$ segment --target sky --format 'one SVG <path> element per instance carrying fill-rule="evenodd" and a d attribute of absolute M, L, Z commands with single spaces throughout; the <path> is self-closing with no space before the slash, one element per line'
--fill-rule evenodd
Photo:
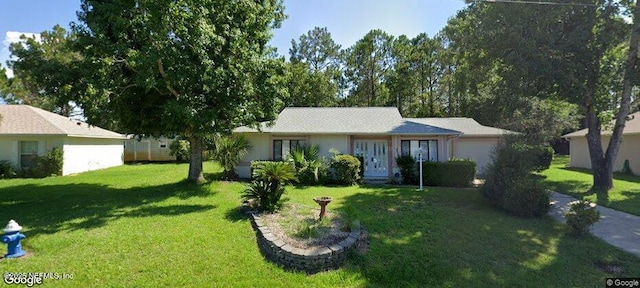
<path fill-rule="evenodd" d="M 412 38 L 423 31 L 432 37 L 445 26 L 448 19 L 465 6 L 464 0 L 284 0 L 285 13 L 289 16 L 275 32 L 270 44 L 276 47 L 279 54 L 287 56 L 292 39 L 296 39 L 315 27 L 327 27 L 335 42 L 346 48 L 352 46 L 368 32 L 374 29 L 380 29 L 394 36 L 405 35 Z M 0 0 L 0 36 L 3 40 L 0 49 L 0 64 L 5 68 L 9 55 L 8 44 L 18 40 L 20 34 L 37 33 L 51 29 L 56 23 L 68 29 L 70 22 L 77 21 L 76 14 L 80 4 L 80 0 Z M 13 75 L 8 71 L 7 75 Z"/>

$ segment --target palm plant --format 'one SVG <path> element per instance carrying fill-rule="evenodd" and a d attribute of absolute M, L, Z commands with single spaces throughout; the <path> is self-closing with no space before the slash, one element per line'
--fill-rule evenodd
<path fill-rule="evenodd" d="M 254 170 L 254 180 L 246 190 L 243 196 L 246 199 L 255 199 L 259 204 L 260 210 L 274 211 L 281 206 L 281 198 L 285 191 L 285 185 L 291 181 L 297 181 L 294 167 L 285 162 L 268 162 L 261 165 Z"/>
<path fill-rule="evenodd" d="M 242 135 L 232 135 L 228 136 L 214 135 L 214 145 L 212 153 L 213 155 L 213 159 L 220 163 L 224 170 L 225 179 L 237 179 L 238 176 L 235 172 L 234 168 L 248 153 L 252 148 L 252 146 L 248 140 Z"/>
<path fill-rule="evenodd" d="M 303 182 L 312 182 L 317 183 L 319 180 L 320 169 L 322 168 L 322 160 L 319 155 L 319 147 L 316 145 L 312 145 L 308 146 L 298 146 L 293 149 L 289 151 L 289 159 L 293 161 L 296 172 L 300 181 Z"/>

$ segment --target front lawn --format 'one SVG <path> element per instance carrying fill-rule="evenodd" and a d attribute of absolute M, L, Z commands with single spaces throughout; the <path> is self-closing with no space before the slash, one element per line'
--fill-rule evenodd
<path fill-rule="evenodd" d="M 549 190 L 572 195 L 580 199 L 584 199 L 593 202 L 622 211 L 637 215 L 640 215 L 640 176 L 629 175 L 625 175 L 618 173 L 614 173 L 614 188 L 605 195 L 599 195 L 594 192 L 590 191 L 593 183 L 593 177 L 590 170 L 586 169 L 568 167 L 569 163 L 569 156 L 555 156 L 550 168 L 540 173 L 545 178 L 543 182 Z"/>
<path fill-rule="evenodd" d="M 620 276 L 634 277 L 640 274 L 640 259 L 617 249 L 595 238 L 575 239 L 565 235 L 564 226 L 548 218 L 537 220 L 516 219 L 488 206 L 476 189 L 429 188 L 423 192 L 404 187 L 288 187 L 289 201 L 315 207 L 314 196 L 330 196 L 335 200 L 327 207 L 356 215 L 369 233 L 369 252 L 364 255 L 355 254 L 343 269 L 311 275 L 287 272 L 265 260 L 257 248 L 255 235 L 247 218 L 237 210 L 243 183 L 215 182 L 199 186 L 181 182 L 187 174 L 186 164 L 150 164 L 146 165 L 130 165 L 72 176 L 35 180 L 0 180 L 0 226 L 14 218 L 25 227 L 25 248 L 31 254 L 25 259 L 0 260 L 0 269 L 5 272 L 46 272 L 73 275 L 73 279 L 44 281 L 55 286 L 90 287 L 113 286 L 144 287 L 287 287 L 436 286 L 440 287 L 497 286 L 604 286 L 604 278 L 615 276 L 602 271 L 612 267 L 624 269 Z M 205 172 L 219 172 L 217 165 L 205 163 Z"/>

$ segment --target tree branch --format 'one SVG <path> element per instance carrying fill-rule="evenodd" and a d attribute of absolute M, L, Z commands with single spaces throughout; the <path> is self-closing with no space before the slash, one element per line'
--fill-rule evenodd
<path fill-rule="evenodd" d="M 167 77 L 163 67 L 162 60 L 163 59 L 158 59 L 157 61 L 159 72 L 164 79 L 168 90 L 176 97 L 178 97 L 181 95 L 171 86 L 170 82 Z"/>

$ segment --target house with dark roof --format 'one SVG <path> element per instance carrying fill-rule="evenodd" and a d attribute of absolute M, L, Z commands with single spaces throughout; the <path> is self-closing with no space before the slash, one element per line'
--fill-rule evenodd
<path fill-rule="evenodd" d="M 235 170 L 241 178 L 250 178 L 250 160 L 281 160 L 286 159 L 288 152 L 297 145 L 317 144 L 322 156 L 331 157 L 334 150 L 344 154 L 364 157 L 364 179 L 388 179 L 392 177 L 399 177 L 399 170 L 395 162 L 395 158 L 402 155 L 411 155 L 418 158 L 420 152 L 427 161 L 446 161 L 452 158 L 471 159 L 477 163 L 478 173 L 482 173 L 484 168 L 490 161 L 491 151 L 501 136 L 512 131 L 482 125 L 470 118 L 403 118 L 396 107 L 334 107 L 328 108 L 288 107 L 282 111 L 272 125 L 262 122 L 259 129 L 241 127 L 234 129 L 233 133 L 246 135 L 253 148 Z"/>
<path fill-rule="evenodd" d="M 127 136 L 98 127 L 27 105 L 0 105 L 0 160 L 9 161 L 18 167 L 27 168 L 33 165 L 34 156 L 42 156 L 52 149 L 57 147 L 63 151 L 63 175 L 71 174 L 122 165 L 123 161 L 124 142 Z"/>
<path fill-rule="evenodd" d="M 616 160 L 614 167 L 614 171 L 618 171 L 622 170 L 625 161 L 628 160 L 631 169 L 636 175 L 640 175 L 640 112 L 636 112 L 628 116 L 623 133 L 623 138 Z M 589 129 L 582 129 L 562 136 L 569 140 L 570 148 L 570 166 L 573 167 L 591 169 L 591 164 L 586 135 Z M 612 133 L 612 127 L 616 121 L 611 121 L 609 129 L 603 129 L 601 133 L 602 149 L 606 152 Z"/>

